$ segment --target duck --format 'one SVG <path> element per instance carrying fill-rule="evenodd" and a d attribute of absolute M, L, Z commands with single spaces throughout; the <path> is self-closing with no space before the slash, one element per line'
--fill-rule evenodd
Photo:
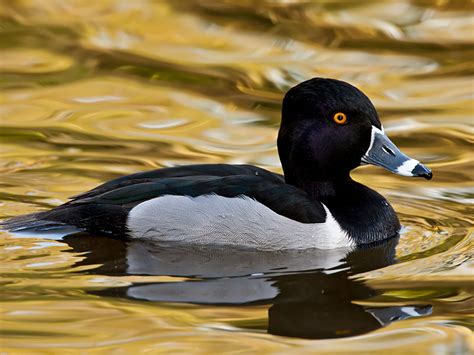
<path fill-rule="evenodd" d="M 78 231 L 132 240 L 150 241 L 159 245 L 216 246 L 228 248 L 246 248 L 269 251 L 288 250 L 354 248 L 380 243 L 399 235 L 401 226 L 396 213 L 387 200 L 377 192 L 351 178 L 350 171 L 362 165 L 371 164 L 403 176 L 432 178 L 432 171 L 417 160 L 406 156 L 385 134 L 376 109 L 370 100 L 361 90 L 346 82 L 334 79 L 316 77 L 300 83 L 288 90 L 283 99 L 277 145 L 283 175 L 253 165 L 205 164 L 171 167 L 136 173 L 111 180 L 91 190 L 72 197 L 69 201 L 50 210 L 12 218 L 3 223 L 3 227 L 11 231 L 33 230 L 53 230 L 57 228 L 71 227 Z"/>

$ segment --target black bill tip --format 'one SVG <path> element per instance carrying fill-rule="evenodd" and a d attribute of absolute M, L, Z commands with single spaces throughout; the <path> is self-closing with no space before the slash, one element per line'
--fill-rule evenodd
<path fill-rule="evenodd" d="M 432 171 L 428 168 L 422 164 L 418 163 L 412 171 L 413 176 L 416 176 L 423 177 L 428 180 L 431 180 L 433 176 Z"/>

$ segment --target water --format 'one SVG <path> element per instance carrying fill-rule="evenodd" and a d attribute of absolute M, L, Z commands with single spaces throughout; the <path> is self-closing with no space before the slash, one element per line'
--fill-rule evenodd
<path fill-rule="evenodd" d="M 376 104 L 389 137 L 408 154 L 428 164 L 435 174 L 430 182 L 396 176 L 375 167 L 361 167 L 352 175 L 388 198 L 397 211 L 404 227 L 399 242 L 353 253 L 345 262 L 337 255 L 309 252 L 256 255 L 250 252 L 229 253 L 224 250 L 158 250 L 152 245 L 130 243 L 83 235 L 55 239 L 50 236 L 14 236 L 4 232 L 0 239 L 2 282 L 2 351 L 31 353 L 54 349 L 61 354 L 79 350 L 101 353 L 121 348 L 123 352 L 171 351 L 212 353 L 217 351 L 338 353 L 379 351 L 425 353 L 466 353 L 472 350 L 473 282 L 472 173 L 473 20 L 469 2 L 453 1 L 372 2 L 150 1 L 4 1 L 0 8 L 1 165 L 0 170 L 0 218 L 46 209 L 64 202 L 69 197 L 117 176 L 160 167 L 196 163 L 251 163 L 281 172 L 275 146 L 281 98 L 287 87 L 315 75 L 343 79 L 360 87 Z"/>

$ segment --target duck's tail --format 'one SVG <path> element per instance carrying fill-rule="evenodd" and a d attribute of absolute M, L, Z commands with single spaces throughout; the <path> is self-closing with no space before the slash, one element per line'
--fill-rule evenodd
<path fill-rule="evenodd" d="M 25 236 L 26 235 L 53 235 L 55 236 L 60 235 L 64 236 L 64 235 L 70 234 L 82 231 L 75 227 L 60 222 L 43 219 L 45 213 L 39 212 L 10 218 L 4 220 L 0 220 L 0 230 L 8 231 L 13 234 Z"/>

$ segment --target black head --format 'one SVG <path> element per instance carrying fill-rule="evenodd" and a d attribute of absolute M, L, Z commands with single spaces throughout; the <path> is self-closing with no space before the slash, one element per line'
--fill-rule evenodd
<path fill-rule="evenodd" d="M 384 167 L 389 170 L 402 175 L 431 177 L 431 172 L 417 161 L 406 156 L 385 136 L 376 110 L 369 98 L 358 89 L 348 83 L 334 79 L 314 78 L 296 85 L 287 92 L 283 101 L 281 125 L 278 138 L 278 149 L 287 183 L 302 187 L 309 181 L 318 182 L 331 182 L 349 179 L 349 171 L 361 165 L 361 161 Z"/>
<path fill-rule="evenodd" d="M 278 140 L 278 148 L 287 182 L 297 184 L 297 180 L 306 179 L 320 181 L 331 181 L 347 177 L 350 170 L 360 165 L 361 159 L 369 147 L 372 127 L 382 128 L 376 111 L 372 103 L 360 90 L 345 82 L 332 79 L 314 78 L 297 85 L 289 90 L 283 99 L 282 120 Z"/>

